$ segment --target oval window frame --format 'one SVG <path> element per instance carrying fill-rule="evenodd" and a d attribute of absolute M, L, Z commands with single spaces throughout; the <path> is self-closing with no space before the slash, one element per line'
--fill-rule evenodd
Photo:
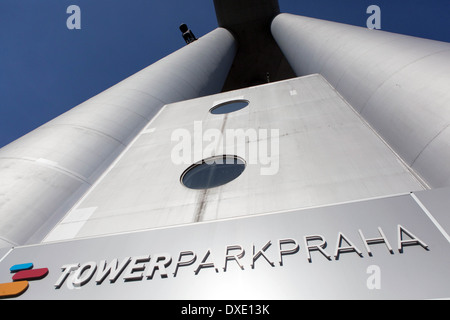
<path fill-rule="evenodd" d="M 245 99 L 233 99 L 235 100 L 231 100 L 223 102 L 222 102 L 212 107 L 209 111 L 211 114 L 216 115 L 227 114 L 239 111 L 246 108 L 250 105 L 250 101 Z M 235 110 L 233 110 L 226 112 L 213 112 L 216 110 L 228 105 L 234 104 L 236 103 L 245 103 L 245 105 Z"/>
<path fill-rule="evenodd" d="M 247 162 L 242 158 L 236 155 L 217 155 L 219 156 L 214 156 L 203 159 L 191 165 L 186 169 L 183 172 L 180 177 L 180 183 L 185 187 L 192 190 L 203 190 L 215 188 L 223 186 L 235 180 L 242 175 L 245 170 L 247 166 Z M 216 162 L 214 161 L 221 158 L 224 160 L 228 159 L 233 158 L 233 162 L 237 160 L 241 162 L 239 165 L 243 165 L 243 169 L 236 176 L 229 180 L 225 182 L 220 184 L 207 187 L 201 187 L 203 188 L 189 186 L 185 184 L 184 179 L 188 173 L 192 171 L 193 169 L 203 165 L 211 165 L 207 162 Z"/>

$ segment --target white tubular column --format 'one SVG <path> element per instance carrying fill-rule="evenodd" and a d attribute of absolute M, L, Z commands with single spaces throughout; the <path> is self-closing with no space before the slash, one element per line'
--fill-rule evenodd
<path fill-rule="evenodd" d="M 450 43 L 430 40 L 310 18 L 288 14 L 280 14 L 273 20 L 271 28 L 274 37 L 287 59 L 298 76 L 319 73 L 325 77 L 331 84 L 366 120 L 415 172 L 419 174 L 431 188 L 450 186 Z"/>
<path fill-rule="evenodd" d="M 8 145 L 0 149 L 0 247 L 8 247 L 40 242 L 47 233 L 88 189 L 141 130 L 165 104 L 220 92 L 227 76 L 237 48 L 232 34 L 223 28 L 219 28 L 128 78 Z"/>

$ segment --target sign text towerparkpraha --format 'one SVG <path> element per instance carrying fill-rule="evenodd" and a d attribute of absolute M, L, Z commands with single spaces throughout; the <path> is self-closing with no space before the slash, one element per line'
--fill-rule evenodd
<path fill-rule="evenodd" d="M 394 254 L 394 250 L 381 228 L 377 227 L 379 236 L 372 238 L 368 238 L 363 234 L 362 230 L 358 230 L 360 240 L 366 250 L 366 254 L 348 237 L 343 232 L 338 232 L 335 249 L 332 256 L 328 250 L 326 238 L 318 234 L 307 235 L 303 237 L 304 250 L 302 250 L 297 240 L 293 238 L 285 238 L 274 241 L 270 240 L 265 242 L 262 246 L 258 247 L 253 244 L 249 247 L 252 253 L 248 254 L 245 247 L 239 244 L 229 245 L 224 246 L 223 252 L 212 252 L 210 248 L 198 258 L 197 252 L 189 250 L 179 252 L 177 262 L 173 263 L 172 254 L 166 253 L 119 258 L 96 262 L 76 263 L 66 264 L 61 267 L 62 273 L 54 285 L 56 289 L 60 289 L 65 282 L 68 287 L 83 287 L 93 279 L 97 285 L 101 285 L 107 278 L 113 284 L 121 277 L 125 281 L 139 281 L 145 279 L 152 280 L 157 272 L 161 278 L 176 278 L 182 272 L 197 275 L 205 269 L 214 269 L 215 273 L 226 272 L 232 267 L 242 270 L 255 269 L 257 263 L 266 263 L 273 267 L 282 267 L 286 262 L 286 257 L 304 253 L 307 263 L 313 263 L 312 252 L 318 252 L 321 257 L 331 261 L 337 261 L 342 254 L 354 253 L 362 258 L 366 255 L 373 256 L 370 246 L 383 243 L 390 254 Z M 406 246 L 419 246 L 428 251 L 428 245 L 403 226 L 397 225 L 397 251 L 402 254 Z M 291 258 L 290 263 L 294 263 Z"/>

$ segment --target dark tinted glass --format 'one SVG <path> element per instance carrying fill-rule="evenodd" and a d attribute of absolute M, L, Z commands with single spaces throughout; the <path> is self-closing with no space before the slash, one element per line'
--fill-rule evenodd
<path fill-rule="evenodd" d="M 235 100 L 237 101 L 232 101 L 220 104 L 212 108 L 210 111 L 213 114 L 224 114 L 240 110 L 248 106 L 249 102 L 245 100 Z"/>
<path fill-rule="evenodd" d="M 182 183 L 187 187 L 193 189 L 204 189 L 217 187 L 225 184 L 237 178 L 245 170 L 245 162 L 237 157 L 231 156 L 224 156 L 222 157 L 216 157 L 204 160 L 200 163 L 192 166 L 182 175 Z"/>

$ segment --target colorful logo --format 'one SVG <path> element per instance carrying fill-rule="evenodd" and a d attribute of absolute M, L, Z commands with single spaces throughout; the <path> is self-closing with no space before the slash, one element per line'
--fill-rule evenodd
<path fill-rule="evenodd" d="M 29 285 L 29 281 L 38 280 L 42 279 L 46 277 L 49 271 L 47 268 L 33 269 L 33 263 L 25 263 L 23 264 L 16 264 L 10 268 L 10 272 L 13 273 L 12 278 L 13 282 L 0 284 L 0 298 L 10 298 L 19 296 L 27 290 Z"/>

